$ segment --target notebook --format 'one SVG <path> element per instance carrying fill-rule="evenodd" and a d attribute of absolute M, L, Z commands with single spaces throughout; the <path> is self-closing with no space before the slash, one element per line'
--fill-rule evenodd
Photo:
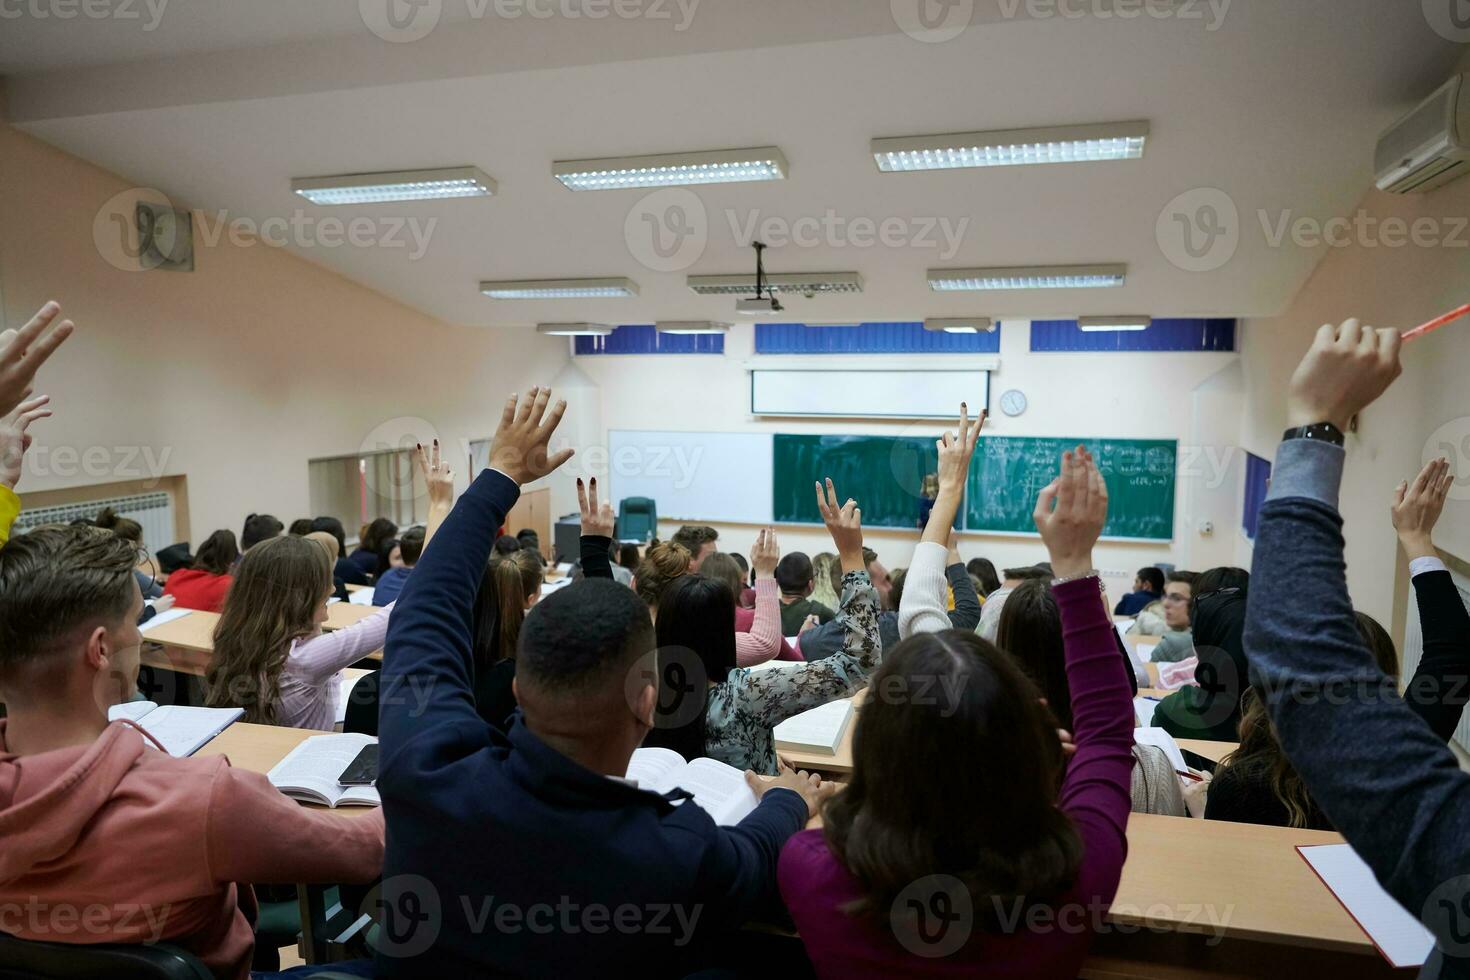
<path fill-rule="evenodd" d="M 355 686 L 368 672 L 355 670 L 350 672 L 344 671 L 339 673 L 336 679 L 337 689 L 337 696 L 335 716 L 335 723 L 340 724 L 345 722 L 347 710 L 352 690 Z"/>
<path fill-rule="evenodd" d="M 1155 699 L 1143 697 L 1134 697 L 1134 703 L 1135 713 L 1138 720 L 1138 724 L 1144 728 L 1151 726 L 1153 714 L 1159 702 Z"/>
<path fill-rule="evenodd" d="M 165 623 L 171 622 L 189 615 L 194 610 L 176 607 L 157 614 L 139 627 L 140 631 L 145 634 L 152 629 Z"/>
<path fill-rule="evenodd" d="M 109 721 L 124 719 L 133 721 L 160 743 L 171 756 L 182 758 L 191 755 L 244 715 L 241 708 L 213 708 L 170 705 L 160 706 L 150 701 L 133 701 L 113 706 L 108 713 Z"/>
<path fill-rule="evenodd" d="M 363 606 L 373 606 L 374 589 L 370 587 L 363 588 L 349 592 L 348 603 Z"/>
<path fill-rule="evenodd" d="M 1141 745 L 1153 745 L 1163 750 L 1176 772 L 1188 772 L 1189 768 L 1185 762 L 1180 747 L 1172 736 L 1165 730 L 1161 728 L 1142 727 L 1134 729 L 1134 735 L 1135 743 Z"/>
<path fill-rule="evenodd" d="M 835 755 L 851 720 L 854 708 L 852 701 L 846 698 L 830 702 L 787 719 L 772 728 L 776 751 L 799 751 L 822 755 Z"/>
<path fill-rule="evenodd" d="M 269 781 L 288 797 L 334 808 L 347 805 L 381 806 L 378 790 L 372 786 L 344 787 L 338 783 L 338 778 L 357 756 L 364 746 L 377 743 L 376 737 L 360 734 L 326 734 L 311 737 L 302 742 L 267 774 Z"/>
<path fill-rule="evenodd" d="M 640 788 L 662 794 L 678 787 L 692 794 L 694 803 L 706 811 L 720 826 L 733 826 L 754 810 L 758 802 L 746 782 L 742 771 L 714 759 L 702 758 L 687 762 L 676 752 L 663 748 L 652 747 L 635 749 L 625 776 Z"/>
<path fill-rule="evenodd" d="M 1370 868 L 1347 844 L 1297 846 L 1300 854 L 1394 968 L 1422 967 L 1434 947 L 1434 936 L 1418 920 L 1395 901 L 1377 882 Z"/>

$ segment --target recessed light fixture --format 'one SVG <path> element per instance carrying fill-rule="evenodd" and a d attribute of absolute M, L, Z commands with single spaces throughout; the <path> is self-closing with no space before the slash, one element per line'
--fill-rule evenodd
<path fill-rule="evenodd" d="M 929 318 L 923 321 L 925 331 L 963 334 L 964 333 L 990 333 L 995 331 L 996 325 L 992 319 L 987 317 L 969 317 L 965 318 Z"/>
<path fill-rule="evenodd" d="M 863 288 L 861 276 L 855 272 L 834 273 L 781 273 L 764 275 L 762 284 L 766 293 L 813 295 L 820 293 L 860 293 Z M 748 294 L 756 289 L 756 275 L 752 274 L 689 276 L 685 282 L 693 292 L 704 295 Z"/>
<path fill-rule="evenodd" d="M 553 162 L 553 176 L 572 190 L 598 190 L 777 180 L 786 179 L 787 163 L 778 147 L 767 147 Z"/>
<path fill-rule="evenodd" d="M 614 327 L 607 324 L 584 322 L 572 322 L 568 323 L 541 323 L 536 325 L 537 334 L 555 336 L 607 336 L 613 333 Z"/>
<path fill-rule="evenodd" d="M 1146 330 L 1151 326 L 1151 317 L 1145 316 L 1096 316 L 1079 318 L 1078 326 L 1081 331 L 1088 332 L 1134 332 Z"/>
<path fill-rule="evenodd" d="M 726 322 L 704 321 L 656 321 L 655 326 L 659 333 L 687 335 L 698 334 L 724 334 L 730 330 L 731 324 Z"/>
<path fill-rule="evenodd" d="M 638 285 L 628 278 L 585 278 L 577 279 L 521 280 L 517 281 L 482 281 L 479 286 L 481 292 L 487 297 L 499 299 L 619 298 L 638 295 Z"/>
<path fill-rule="evenodd" d="M 1108 161 L 1142 158 L 1149 129 L 1148 121 L 1127 122 L 894 138 L 871 139 L 870 148 L 879 170 L 885 172 L 920 171 L 1019 165 Z"/>
<path fill-rule="evenodd" d="M 1039 289 L 1103 288 L 1122 286 L 1126 278 L 1126 265 L 1116 265 L 1072 266 L 1004 267 L 957 269 L 929 269 L 928 274 L 929 287 L 935 291 L 977 291 Z"/>
<path fill-rule="evenodd" d="M 293 192 L 318 205 L 356 204 L 472 197 L 493 195 L 497 189 L 497 183 L 477 167 L 468 167 L 370 173 L 292 179 L 291 186 Z"/>

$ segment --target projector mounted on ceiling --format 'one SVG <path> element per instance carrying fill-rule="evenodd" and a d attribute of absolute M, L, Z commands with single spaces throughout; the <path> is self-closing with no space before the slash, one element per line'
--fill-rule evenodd
<path fill-rule="evenodd" d="M 736 308 L 738 314 L 745 316 L 771 316 L 781 312 L 784 308 L 773 292 L 767 290 L 764 279 L 763 252 L 767 246 L 763 242 L 756 241 L 751 244 L 756 251 L 756 296 L 738 300 Z"/>

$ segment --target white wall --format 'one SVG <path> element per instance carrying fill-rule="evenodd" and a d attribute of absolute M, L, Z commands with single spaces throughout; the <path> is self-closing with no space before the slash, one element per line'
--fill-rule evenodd
<path fill-rule="evenodd" d="M 93 222 L 104 202 L 129 188 L 128 182 L 0 123 L 0 279 L 5 323 L 18 326 L 48 299 L 57 299 L 79 328 L 39 377 L 38 390 L 53 395 L 56 417 L 37 424 L 20 492 L 48 490 L 154 475 L 186 475 L 192 538 L 197 541 L 219 526 L 238 530 L 247 512 L 272 512 L 285 521 L 308 515 L 308 459 L 354 453 L 367 442 L 437 436 L 456 457 L 455 468 L 462 487 L 468 477 L 460 450 L 471 439 L 492 435 L 506 393 L 552 379 L 568 363 L 565 343 L 531 333 L 449 326 L 275 247 L 231 244 L 228 235 L 206 248 L 197 237 L 195 272 L 124 271 L 106 262 L 93 240 Z"/>
<path fill-rule="evenodd" d="M 1219 492 L 1220 482 L 1234 479 L 1230 466 L 1239 416 L 1239 385 L 1214 383 L 1209 396 L 1213 410 L 1231 421 L 1202 430 L 1206 436 L 1226 442 L 1201 446 L 1196 431 L 1193 391 L 1222 370 L 1237 364 L 1237 355 L 1228 353 L 1030 354 L 1028 321 L 1008 321 L 1003 324 L 1000 367 L 992 379 L 993 433 L 1005 435 L 1164 438 L 1180 440 L 1183 460 L 1193 455 L 1194 464 L 1179 482 L 1179 531 L 1172 545 L 1107 543 L 1101 546 L 1097 559 L 1105 568 L 1128 572 L 1157 560 L 1192 568 L 1220 553 L 1213 541 L 1226 540 L 1241 521 L 1233 492 Z M 799 433 L 939 435 L 937 424 L 755 419 L 749 413 L 749 385 L 744 363 L 753 356 L 754 328 L 740 323 L 727 336 L 724 356 L 594 356 L 575 358 L 578 368 L 601 387 L 604 430 L 633 429 L 664 431 L 762 431 Z M 1046 557 L 1036 537 L 965 534 L 961 547 L 962 557 L 988 556 L 999 567 L 1031 564 Z M 872 529 L 866 537 L 889 567 L 907 566 L 919 532 Z M 780 528 L 783 550 L 830 551 L 826 533 L 818 528 Z M 1031 406 L 1018 420 L 1004 417 L 998 410 L 999 393 L 1012 388 L 1024 390 Z M 754 528 L 710 522 L 721 529 L 723 550 L 749 550 Z M 1214 521 L 1216 538 L 1205 542 L 1189 529 L 1202 520 Z M 666 538 L 678 525 L 670 521 L 660 527 Z"/>

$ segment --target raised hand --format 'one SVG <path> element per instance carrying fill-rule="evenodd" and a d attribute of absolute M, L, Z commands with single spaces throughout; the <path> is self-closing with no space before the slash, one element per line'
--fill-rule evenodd
<path fill-rule="evenodd" d="M 45 332 L 60 313 L 60 306 L 54 301 L 48 301 L 20 331 L 8 330 L 0 332 L 0 415 L 8 415 L 30 394 L 32 382 L 38 369 L 71 334 L 75 328 L 71 320 L 63 320 L 49 334 Z"/>
<path fill-rule="evenodd" d="M 53 413 L 47 406 L 50 397 L 45 395 L 22 402 L 0 420 L 0 484 L 14 490 L 22 474 L 22 464 L 24 455 L 31 445 L 32 437 L 27 431 L 28 426 L 36 420 L 51 417 Z"/>
<path fill-rule="evenodd" d="M 1436 551 L 1432 542 L 1432 532 L 1443 510 L 1447 496 L 1455 480 L 1448 459 L 1440 458 L 1429 462 L 1412 483 L 1405 481 L 1396 489 L 1391 514 L 1393 526 L 1410 559 L 1435 556 Z"/>
<path fill-rule="evenodd" d="M 431 451 L 426 451 L 421 444 L 416 446 L 415 463 L 426 483 L 430 509 L 452 510 L 454 499 L 454 488 L 453 475 L 446 461 L 441 459 L 439 442 L 436 438 L 432 443 Z"/>
<path fill-rule="evenodd" d="M 594 476 L 587 485 L 581 478 L 577 478 L 577 490 L 581 521 L 581 535 L 586 536 L 612 537 L 617 518 L 608 502 L 599 503 L 597 481 Z"/>
<path fill-rule="evenodd" d="M 973 424 L 969 420 L 967 404 L 962 401 L 958 435 L 946 431 L 936 443 L 938 454 L 938 476 L 941 498 L 947 493 L 959 496 L 963 494 L 968 475 L 970 464 L 980 432 L 986 422 L 988 413 L 983 410 Z"/>
<path fill-rule="evenodd" d="M 1105 483 L 1091 454 L 1080 444 L 1075 451 L 1064 452 L 1060 476 L 1040 492 L 1033 516 L 1034 521 L 1048 549 L 1054 573 L 1059 579 L 1086 575 L 1094 569 L 1092 550 L 1107 520 L 1108 495 Z"/>
<path fill-rule="evenodd" d="M 514 394 L 507 399 L 499 425 L 492 441 L 489 466 L 505 474 L 520 485 L 545 476 L 565 463 L 575 452 L 567 448 L 553 455 L 549 454 L 548 444 L 566 409 L 566 401 L 559 401 L 547 412 L 551 388 L 535 386 L 522 401 Z"/>
<path fill-rule="evenodd" d="M 843 573 L 866 569 L 862 556 L 861 511 L 854 500 L 849 497 L 845 504 L 840 504 L 832 481 L 829 477 L 825 482 L 825 495 L 822 483 L 816 483 L 817 504 L 825 525 L 834 542 Z"/>
<path fill-rule="evenodd" d="M 774 528 L 763 528 L 758 534 L 749 556 L 750 564 L 757 578 L 774 578 L 775 571 L 780 559 L 780 552 Z"/>
<path fill-rule="evenodd" d="M 1321 327 L 1311 347 L 1291 379 L 1288 396 L 1288 414 L 1292 427 L 1330 422 L 1346 433 L 1353 417 L 1383 394 L 1402 371 L 1400 360 L 1401 337 L 1397 330 L 1365 328 L 1355 319 L 1348 319 L 1339 328 L 1328 324 Z"/>

